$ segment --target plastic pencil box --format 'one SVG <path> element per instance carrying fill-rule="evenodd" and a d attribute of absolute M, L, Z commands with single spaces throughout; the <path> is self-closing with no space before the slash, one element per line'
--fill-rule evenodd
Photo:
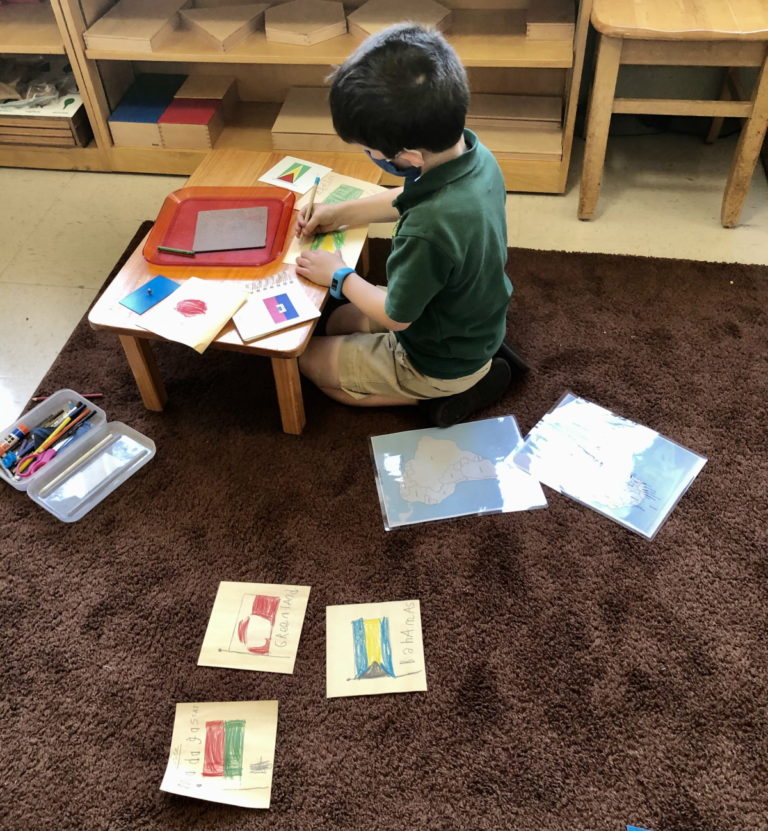
<path fill-rule="evenodd" d="M 32 500 L 64 522 L 78 521 L 155 456 L 156 449 L 153 441 L 122 422 L 107 422 L 106 412 L 72 390 L 64 389 L 56 392 L 27 412 L 2 432 L 3 438 L 21 424 L 31 430 L 63 410 L 68 403 L 84 404 L 95 412 L 88 420 L 89 429 L 65 447 L 52 459 L 26 478 L 16 478 L 5 468 L 0 465 L 0 478 L 18 490 L 25 491 Z"/>

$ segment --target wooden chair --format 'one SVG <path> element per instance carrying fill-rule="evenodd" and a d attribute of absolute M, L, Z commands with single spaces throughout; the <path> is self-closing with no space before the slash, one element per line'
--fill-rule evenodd
<path fill-rule="evenodd" d="M 582 221 L 593 218 L 601 184 L 611 113 L 619 113 L 736 117 L 744 120 L 725 189 L 721 212 L 722 225 L 729 228 L 737 225 L 760 151 L 768 121 L 768 0 L 631 0 L 594 0 L 590 21 L 600 35 L 596 68 L 590 103 L 585 154 L 581 183 L 578 216 Z M 751 100 L 736 100 L 729 94 L 718 100 L 644 99 L 615 98 L 618 72 L 621 64 L 676 66 L 760 67 Z"/>

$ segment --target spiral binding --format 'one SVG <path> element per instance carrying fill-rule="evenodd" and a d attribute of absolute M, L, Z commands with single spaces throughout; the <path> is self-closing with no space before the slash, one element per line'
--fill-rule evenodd
<path fill-rule="evenodd" d="M 256 280 L 251 281 L 245 285 L 247 290 L 252 293 L 256 293 L 269 290 L 294 283 L 294 279 L 289 270 L 283 270 L 274 275 Z"/>

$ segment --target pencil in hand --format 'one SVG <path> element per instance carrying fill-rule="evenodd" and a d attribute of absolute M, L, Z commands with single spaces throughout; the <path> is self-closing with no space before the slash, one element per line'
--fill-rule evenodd
<path fill-rule="evenodd" d="M 305 223 L 309 222 L 313 212 L 316 194 L 320 178 L 319 176 L 316 176 L 312 187 L 310 191 L 309 201 L 305 213 Z"/>

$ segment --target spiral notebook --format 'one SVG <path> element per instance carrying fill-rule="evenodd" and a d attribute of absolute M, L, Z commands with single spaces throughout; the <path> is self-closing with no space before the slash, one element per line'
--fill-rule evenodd
<path fill-rule="evenodd" d="M 254 281 L 249 299 L 234 315 L 233 320 L 243 342 L 250 342 L 290 327 L 319 317 L 321 313 L 307 295 L 300 282 L 289 272 L 282 272 L 265 280 Z"/>

